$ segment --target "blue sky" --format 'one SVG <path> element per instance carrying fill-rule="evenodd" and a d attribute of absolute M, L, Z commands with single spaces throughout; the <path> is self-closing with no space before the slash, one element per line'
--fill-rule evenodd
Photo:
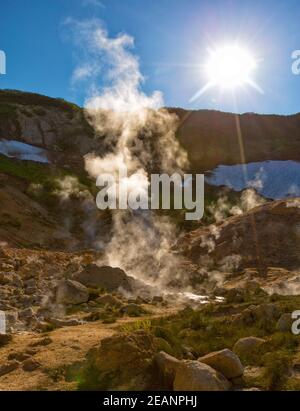
<path fill-rule="evenodd" d="M 99 18 L 104 22 L 110 36 L 125 32 L 134 37 L 135 41 L 134 53 L 139 57 L 141 71 L 146 78 L 142 88 L 147 94 L 159 89 L 163 92 L 166 105 L 197 109 L 216 109 L 233 112 L 234 107 L 231 95 L 225 94 L 221 96 L 218 90 L 212 89 L 192 104 L 188 101 L 205 83 L 198 66 L 206 61 L 207 49 L 213 45 L 233 42 L 237 40 L 251 50 L 260 61 L 254 78 L 264 91 L 263 95 L 252 89 L 241 90 L 236 93 L 236 109 L 240 112 L 250 112 L 288 114 L 300 112 L 300 76 L 293 75 L 291 69 L 291 54 L 293 50 L 300 49 L 300 0 L 100 0 L 25 0 L 1 1 L 0 10 L 0 50 L 5 51 L 7 58 L 7 75 L 0 75 L 0 88 L 10 88 L 36 92 L 56 97 L 62 97 L 82 105 L 86 92 L 84 87 L 72 86 L 71 79 L 73 71 L 80 58 L 80 52 L 69 38 L 64 22 L 70 17 L 79 20 Z"/>

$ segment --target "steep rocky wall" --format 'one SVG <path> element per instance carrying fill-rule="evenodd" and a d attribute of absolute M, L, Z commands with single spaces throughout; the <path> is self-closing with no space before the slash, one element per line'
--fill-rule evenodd
<path fill-rule="evenodd" d="M 82 155 L 94 150 L 96 146 L 93 130 L 86 120 L 82 109 L 76 106 L 58 99 L 54 99 L 29 93 L 13 92 L 0 91 L 0 138 L 20 140 L 30 144 L 43 147 L 56 152 L 65 152 L 65 153 Z"/>

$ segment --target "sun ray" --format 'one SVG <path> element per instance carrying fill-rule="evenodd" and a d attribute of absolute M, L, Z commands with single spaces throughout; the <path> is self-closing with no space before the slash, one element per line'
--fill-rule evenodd
<path fill-rule="evenodd" d="M 206 91 L 214 86 L 214 82 L 210 81 L 212 82 L 209 82 L 205 85 L 193 95 L 189 101 L 189 103 L 191 103 L 198 99 L 201 95 L 203 95 Z"/>
<path fill-rule="evenodd" d="M 246 83 L 253 87 L 256 90 L 261 94 L 263 95 L 264 94 L 264 90 L 253 80 L 250 78 L 249 77 L 246 81 Z"/>
<path fill-rule="evenodd" d="M 207 83 L 190 98 L 189 102 L 191 103 L 198 99 L 211 88 L 217 87 L 222 91 L 233 91 L 239 88 L 243 88 L 247 85 L 251 87 L 261 94 L 264 94 L 263 89 L 255 82 L 251 76 L 257 66 L 257 61 L 249 51 L 235 44 L 236 45 L 229 45 L 214 49 L 208 49 L 208 59 L 206 63 L 202 68 L 207 78 Z"/>

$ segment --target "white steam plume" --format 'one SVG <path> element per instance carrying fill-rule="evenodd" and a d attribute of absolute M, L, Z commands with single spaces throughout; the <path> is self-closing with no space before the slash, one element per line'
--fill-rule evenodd
<path fill-rule="evenodd" d="M 180 147 L 175 137 L 177 117 L 162 109 L 163 101 L 160 91 L 148 96 L 141 91 L 141 85 L 144 79 L 140 72 L 138 59 L 130 51 L 134 39 L 126 34 L 119 34 L 114 38 L 110 38 L 100 22 L 95 20 L 88 22 L 72 22 L 77 39 L 85 46 L 86 61 L 82 62 L 82 71 L 78 66 L 76 73 L 87 73 L 87 78 L 92 78 L 87 67 L 97 66 L 90 90 L 90 95 L 86 101 L 85 108 L 87 117 L 101 139 L 103 148 L 102 153 L 91 153 L 85 157 L 86 170 L 95 179 L 102 173 L 117 174 L 120 169 L 128 169 L 128 183 L 133 182 L 142 190 L 148 190 L 150 172 L 180 172 L 187 164 L 187 155 Z M 176 231 L 166 217 L 159 217 L 150 211 L 117 211 L 113 211 L 113 232 L 111 240 L 106 249 L 106 263 L 123 268 L 130 274 L 153 283 L 167 284 L 179 275 L 178 258 L 172 253 L 171 248 L 176 239 Z M 99 72 L 105 73 L 105 85 L 100 90 L 96 84 Z M 120 188 L 125 182 L 119 181 Z"/>

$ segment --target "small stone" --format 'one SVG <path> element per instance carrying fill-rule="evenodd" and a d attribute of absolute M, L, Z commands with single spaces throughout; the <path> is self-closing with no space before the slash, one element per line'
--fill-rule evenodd
<path fill-rule="evenodd" d="M 121 301 L 112 295 L 110 294 L 104 294 L 96 299 L 95 302 L 102 305 L 107 305 L 113 307 L 117 307 L 117 308 L 121 307 L 122 303 Z"/>
<path fill-rule="evenodd" d="M 31 372 L 35 370 L 41 366 L 40 363 L 35 360 L 31 358 L 30 358 L 26 360 L 25 360 L 22 367 L 24 371 L 29 372 Z"/>
<path fill-rule="evenodd" d="M 12 339 L 12 338 L 11 334 L 0 334 L 0 347 L 5 345 L 9 343 Z"/>
<path fill-rule="evenodd" d="M 129 316 L 139 316 L 145 314 L 146 312 L 142 307 L 136 304 L 132 303 L 122 307 L 120 310 L 120 312 Z"/>
<path fill-rule="evenodd" d="M 282 332 L 286 332 L 291 331 L 291 328 L 294 320 L 292 318 L 291 313 L 286 313 L 282 314 L 278 321 L 276 325 L 277 330 Z"/>
<path fill-rule="evenodd" d="M 17 322 L 18 318 L 18 312 L 16 311 L 10 311 L 5 313 L 6 315 L 6 322 L 9 324 L 13 324 Z"/>
<path fill-rule="evenodd" d="M 83 322 L 77 319 L 60 319 L 52 318 L 48 321 L 56 327 L 77 326 L 83 324 L 81 323 Z"/>
<path fill-rule="evenodd" d="M 164 301 L 162 296 L 154 296 L 152 300 L 153 303 L 162 303 Z"/>
<path fill-rule="evenodd" d="M 25 309 L 19 312 L 19 317 L 21 320 L 24 319 L 29 319 L 34 318 L 34 313 L 32 309 L 33 308 L 28 308 L 26 309 Z"/>
<path fill-rule="evenodd" d="M 9 360 L 16 360 L 20 362 L 24 361 L 30 358 L 30 355 L 26 353 L 20 352 L 14 352 L 8 355 L 8 357 Z"/>
<path fill-rule="evenodd" d="M 36 288 L 36 280 L 33 278 L 30 279 L 24 282 L 25 287 L 27 288 L 29 287 Z"/>
<path fill-rule="evenodd" d="M 33 347 L 40 346 L 46 346 L 52 343 L 53 341 L 50 337 L 46 337 L 36 342 L 29 344 Z"/>
<path fill-rule="evenodd" d="M 1 365 L 0 366 L 0 376 L 6 375 L 7 374 L 15 370 L 19 367 L 19 362 L 15 360 L 13 360 Z"/>

